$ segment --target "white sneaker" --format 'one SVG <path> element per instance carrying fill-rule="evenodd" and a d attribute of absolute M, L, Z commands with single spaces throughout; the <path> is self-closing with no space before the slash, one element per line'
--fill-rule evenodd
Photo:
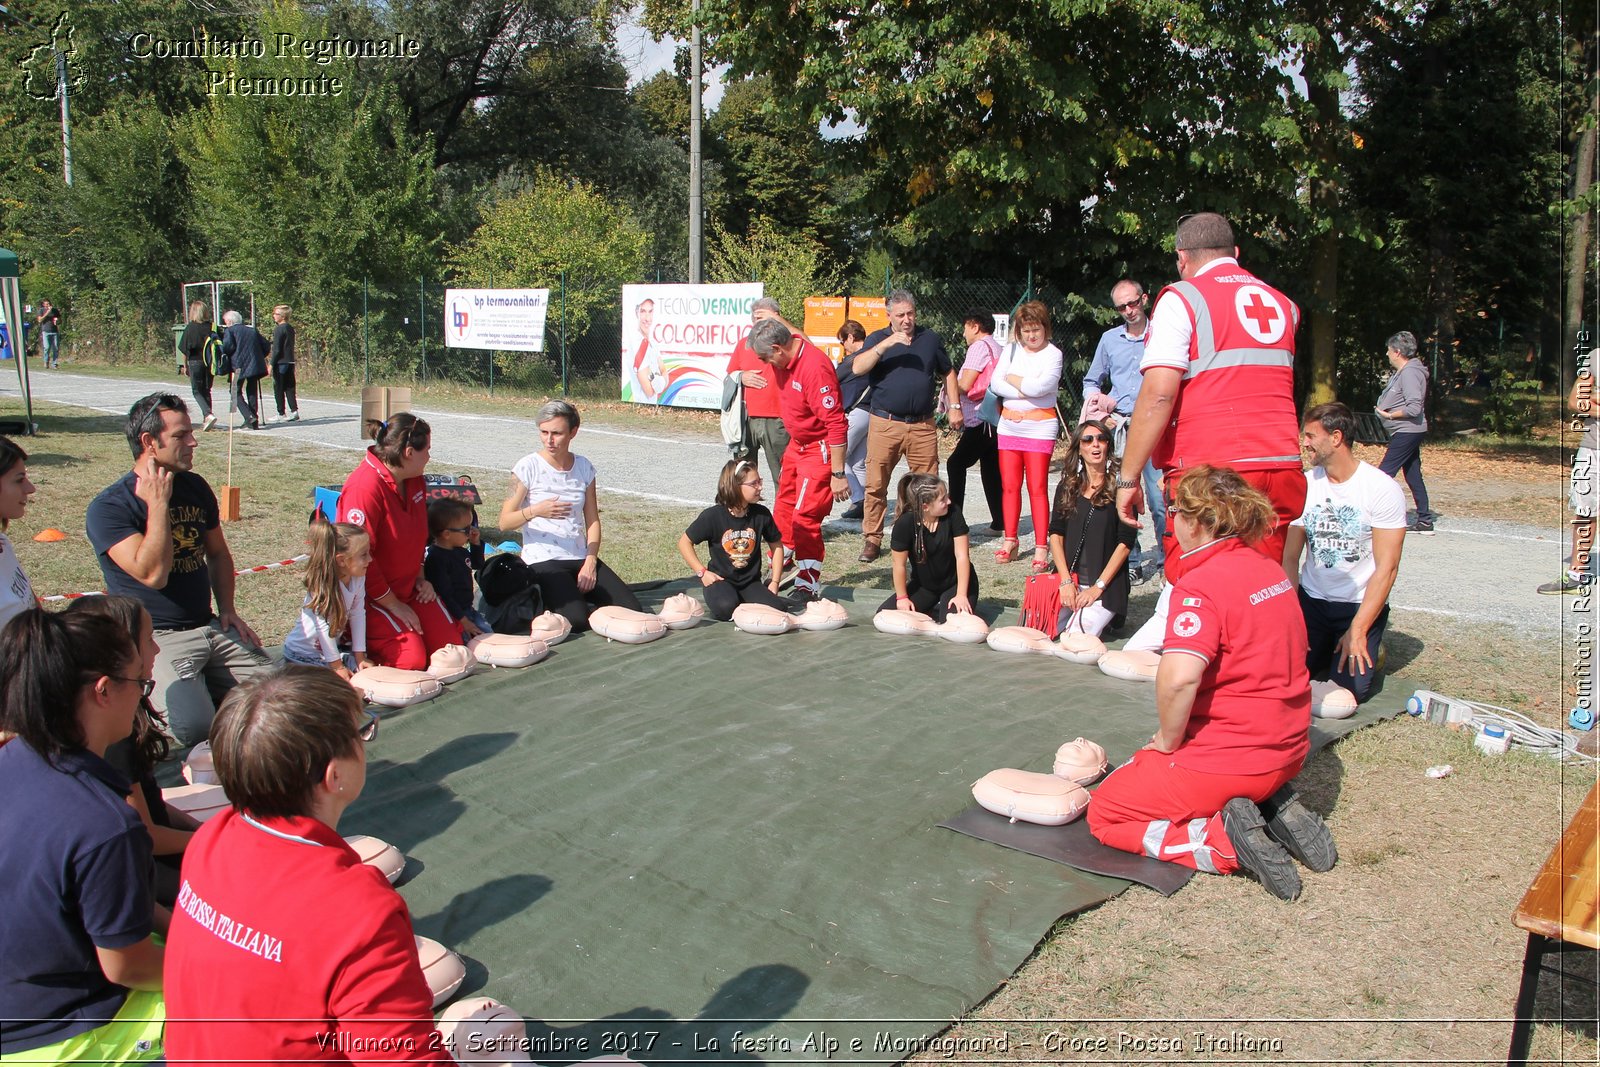
<path fill-rule="evenodd" d="M 214 415 L 206 415 L 202 423 L 202 431 L 210 431 L 216 426 L 218 421 Z"/>
<path fill-rule="evenodd" d="M 276 424 L 285 421 L 284 416 L 273 416 L 269 415 L 262 421 L 267 424 Z"/>
<path fill-rule="evenodd" d="M 290 422 L 296 422 L 300 421 L 300 414 L 296 408 L 290 412 L 284 419 L 283 421 Z"/>

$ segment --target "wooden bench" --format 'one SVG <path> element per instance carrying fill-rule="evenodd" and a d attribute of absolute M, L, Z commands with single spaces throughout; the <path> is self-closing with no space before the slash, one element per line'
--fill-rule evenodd
<path fill-rule="evenodd" d="M 1528 941 L 1514 1016 L 1508 1064 L 1525 1064 L 1532 1031 L 1534 1003 L 1541 971 L 1555 973 L 1565 978 L 1594 984 L 1594 977 L 1545 964 L 1545 956 L 1564 953 L 1566 946 L 1573 946 L 1592 962 L 1594 950 L 1600 949 L 1600 781 L 1588 794 L 1513 914 L 1514 925 L 1528 932 Z"/>

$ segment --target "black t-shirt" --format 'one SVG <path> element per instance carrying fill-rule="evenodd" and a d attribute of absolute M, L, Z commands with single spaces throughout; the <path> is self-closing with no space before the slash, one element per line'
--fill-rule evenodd
<path fill-rule="evenodd" d="M 910 345 L 896 344 L 887 349 L 868 373 L 873 390 L 869 403 L 871 412 L 907 418 L 931 418 L 935 411 L 938 384 L 953 368 L 943 341 L 935 331 L 918 326 Z M 866 340 L 862 350 L 874 347 L 893 332 L 886 328 L 874 332 Z"/>
<path fill-rule="evenodd" d="M 43 313 L 39 320 L 40 334 L 58 334 L 61 315 L 59 308 L 52 307 L 49 311 Z"/>
<path fill-rule="evenodd" d="M 134 534 L 144 534 L 149 510 L 135 492 L 136 476 L 132 471 L 100 493 L 89 505 L 86 518 L 86 533 L 97 554 L 108 592 L 133 597 L 146 606 L 156 630 L 185 630 L 204 626 L 212 617 L 212 591 L 204 542 L 206 534 L 220 525 L 216 496 L 204 478 L 193 472 L 174 472 L 172 496 L 168 506 L 174 557 L 165 587 L 152 590 L 119 568 L 109 555 L 109 549 Z"/>
<path fill-rule="evenodd" d="M 708 568 L 738 588 L 743 588 L 759 581 L 761 575 L 762 545 L 771 546 L 781 543 L 781 535 L 770 511 L 762 504 L 750 504 L 745 515 L 736 517 L 725 507 L 717 504 L 707 508 L 693 520 L 685 532 L 693 544 L 708 544 L 709 554 Z"/>
<path fill-rule="evenodd" d="M 1075 569 L 1081 585 L 1091 585 L 1098 580 L 1117 545 L 1126 545 L 1131 552 L 1136 540 L 1137 530 L 1119 520 L 1114 504 L 1094 505 L 1080 494 L 1072 511 L 1065 516 L 1053 511 L 1048 533 L 1063 537 L 1063 549 L 1069 568 Z M 1118 618 L 1126 614 L 1130 592 L 1128 572 L 1125 566 L 1118 568 L 1100 597 L 1100 604 Z M 1076 553 L 1078 563 L 1072 565 Z"/>
<path fill-rule="evenodd" d="M 890 546 L 892 551 L 908 553 L 907 592 L 919 589 L 941 591 L 955 587 L 957 583 L 957 563 L 954 548 L 954 538 L 968 535 L 968 525 L 960 512 L 953 508 L 932 531 L 922 527 L 922 549 L 920 562 L 916 542 L 919 523 L 910 513 L 898 516 L 891 531 Z"/>

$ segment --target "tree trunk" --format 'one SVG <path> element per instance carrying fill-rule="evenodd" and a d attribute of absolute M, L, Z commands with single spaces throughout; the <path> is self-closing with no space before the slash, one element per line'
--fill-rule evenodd
<path fill-rule="evenodd" d="M 1312 218 L 1321 225 L 1313 240 L 1311 265 L 1312 297 L 1310 312 L 1310 359 L 1307 406 L 1336 400 L 1338 273 L 1341 225 L 1339 216 L 1343 173 L 1339 158 L 1339 141 L 1347 135 L 1347 127 L 1340 109 L 1339 95 L 1319 73 L 1340 70 L 1347 62 L 1332 31 L 1326 28 L 1312 57 L 1320 71 L 1307 70 L 1307 98 L 1313 110 L 1312 150 L 1319 171 L 1310 180 L 1310 207 Z"/>
<path fill-rule="evenodd" d="M 1584 320 L 1585 282 L 1588 260 L 1591 228 L 1590 211 L 1586 208 L 1571 216 L 1567 238 L 1568 255 L 1564 315 L 1564 351 L 1577 355 L 1578 333 Z M 1593 181 L 1597 138 L 1596 123 L 1600 121 L 1600 78 L 1592 78 L 1587 125 L 1579 138 L 1572 177 L 1571 200 L 1579 204 L 1584 200 Z M 1559 385 L 1563 391 L 1567 385 L 1564 379 Z M 1563 373 L 1568 363 L 1562 359 Z M 1591 334 L 1589 341 L 1592 346 L 1594 339 Z"/>

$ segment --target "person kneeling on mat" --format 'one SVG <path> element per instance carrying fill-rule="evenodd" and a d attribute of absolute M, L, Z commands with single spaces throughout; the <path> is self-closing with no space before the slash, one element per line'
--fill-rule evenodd
<path fill-rule="evenodd" d="M 678 550 L 702 583 L 707 607 L 713 618 L 727 622 L 741 603 L 762 604 L 782 610 L 792 610 L 794 603 L 778 595 L 783 558 L 782 537 L 770 511 L 760 501 L 764 484 L 755 463 L 747 459 L 734 459 L 727 462 L 720 475 L 715 503 L 694 519 L 679 540 Z M 761 547 L 765 544 L 771 551 L 771 580 L 764 586 L 761 580 Z M 693 547 L 698 544 L 708 545 L 708 562 L 702 566 Z"/>
<path fill-rule="evenodd" d="M 623 580 L 599 558 L 602 533 L 596 491 L 596 470 L 588 459 L 571 451 L 571 443 L 581 425 L 578 410 L 566 401 L 552 400 L 541 407 L 535 417 L 543 448 L 519 460 L 497 523 L 502 530 L 521 529 L 523 559 L 532 569 L 547 609 L 565 617 L 576 632 L 589 629 L 589 615 L 596 607 L 611 606 L 640 611 L 640 603 Z"/>
<path fill-rule="evenodd" d="M 949 612 L 974 613 L 978 592 L 978 578 L 970 561 L 968 527 L 963 515 L 953 508 L 947 485 L 935 475 L 911 473 L 902 477 L 897 490 L 897 517 L 890 536 L 895 594 L 883 602 L 878 611 L 907 610 L 929 615 L 936 623 L 946 622 Z"/>
<path fill-rule="evenodd" d="M 1308 668 L 1313 675 L 1325 673 L 1363 704 L 1378 691 L 1380 650 L 1389 615 L 1387 599 L 1397 575 L 1407 529 L 1405 497 L 1398 484 L 1375 467 L 1355 458 L 1351 448 L 1356 418 L 1346 405 L 1335 402 L 1312 407 L 1303 419 L 1302 448 L 1312 465 L 1306 474 L 1308 489 L 1305 510 L 1288 528 L 1283 565 L 1290 578 L 1296 580 L 1308 637 Z"/>
<path fill-rule="evenodd" d="M 385 1063 L 452 1063 L 433 1039 L 432 996 L 424 976 L 406 903 L 377 868 L 367 865 L 337 831 L 342 814 L 361 795 L 367 776 L 367 744 L 376 738 L 378 718 L 364 709 L 361 695 L 333 672 L 319 667 L 292 665 L 233 690 L 218 713 L 210 737 L 217 777 L 232 806 L 202 826 L 186 853 L 166 955 L 167 1051 L 171 1062 L 298 1062 L 330 1058 L 332 1049 L 384 1049 Z"/>
<path fill-rule="evenodd" d="M 1289 786 L 1309 752 L 1311 685 L 1305 665 L 1306 635 L 1292 585 L 1278 564 L 1249 547 L 1272 531 L 1276 519 L 1271 502 L 1232 470 L 1201 464 L 1190 469 L 1178 484 L 1170 508 L 1184 565 L 1172 588 L 1171 611 L 1155 685 L 1159 726 L 1152 740 L 1097 788 L 1087 814 L 1090 832 L 1107 846 L 1212 873 L 1249 872 L 1277 897 L 1294 900 L 1302 886 L 1291 855 L 1314 871 L 1330 870 L 1336 860 L 1335 847 L 1321 818 L 1303 806 Z"/>

